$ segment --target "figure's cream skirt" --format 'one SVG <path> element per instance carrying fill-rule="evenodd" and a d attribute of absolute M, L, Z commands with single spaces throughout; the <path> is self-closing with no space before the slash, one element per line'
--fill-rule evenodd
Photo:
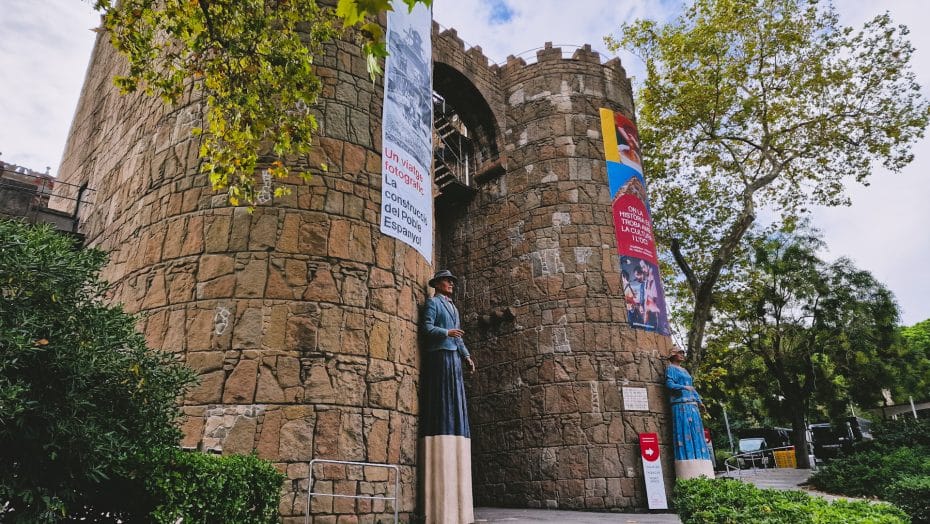
<path fill-rule="evenodd" d="M 470 439 L 462 436 L 447 435 L 426 436 L 420 439 L 420 457 L 424 515 L 426 524 L 471 524 L 474 520 L 471 474 L 471 462 Z"/>
<path fill-rule="evenodd" d="M 674 460 L 676 479 L 690 479 L 704 476 L 710 479 L 714 479 L 715 475 L 712 461 L 701 459 L 694 459 L 690 460 Z"/>

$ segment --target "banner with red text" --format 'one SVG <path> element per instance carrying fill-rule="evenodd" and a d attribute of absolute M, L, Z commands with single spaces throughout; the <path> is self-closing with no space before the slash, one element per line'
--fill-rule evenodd
<path fill-rule="evenodd" d="M 668 335 L 670 331 L 664 294 L 659 272 L 657 250 L 654 237 L 643 171 L 638 132 L 635 125 L 623 115 L 601 107 L 600 112 L 608 181 L 611 198 L 612 213 L 621 268 L 621 283 L 627 311 L 627 320 L 633 327 Z"/>
<path fill-rule="evenodd" d="M 417 4 L 410 13 L 405 6 L 388 12 L 386 41 L 389 54 L 386 60 L 382 129 L 382 200 L 380 224 L 381 232 L 411 245 L 432 264 L 433 225 L 431 168 L 432 154 L 432 142 L 431 11 L 422 4 Z"/>

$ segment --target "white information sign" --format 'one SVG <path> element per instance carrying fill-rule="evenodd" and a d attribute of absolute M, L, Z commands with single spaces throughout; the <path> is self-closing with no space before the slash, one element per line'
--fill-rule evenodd
<path fill-rule="evenodd" d="M 404 242 L 413 247 L 432 264 L 433 225 L 431 168 L 432 154 L 432 88 L 431 29 L 432 17 L 429 8 L 418 2 L 410 13 L 402 4 L 397 10 L 388 12 L 386 40 L 389 54 L 385 66 L 385 83 L 382 126 L 382 203 L 380 223 L 381 232 Z"/>
<path fill-rule="evenodd" d="M 648 397 L 646 388 L 632 387 L 622 387 L 622 397 L 625 411 L 649 411 Z"/>
<path fill-rule="evenodd" d="M 644 475 L 644 481 L 646 490 L 648 509 L 668 509 L 667 497 L 666 494 L 658 443 L 658 438 L 656 433 L 641 433 L 639 436 Z"/>

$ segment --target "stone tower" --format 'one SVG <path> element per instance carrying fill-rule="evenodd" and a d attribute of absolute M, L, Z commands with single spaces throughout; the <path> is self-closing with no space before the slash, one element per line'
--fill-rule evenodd
<path fill-rule="evenodd" d="M 481 132 L 478 139 L 497 142 L 478 148 L 501 152 L 477 169 L 474 198 L 467 205 L 438 207 L 440 265 L 462 276 L 462 297 L 472 349 L 480 370 L 470 389 L 476 505 L 577 509 L 630 509 L 646 506 L 637 434 L 647 432 L 668 433 L 662 357 L 671 347 L 667 337 L 632 329 L 627 324 L 604 158 L 599 109 L 605 107 L 634 118 L 630 83 L 617 58 L 605 63 L 586 45 L 564 59 L 562 50 L 546 43 L 532 64 L 511 56 L 505 65 L 489 67 L 479 48 L 466 49 L 453 30 L 434 34 L 435 84 L 446 99 L 463 104 L 460 115 L 485 111 L 484 123 L 472 116 Z M 620 390 L 625 386 L 647 388 L 650 411 L 624 412 Z M 479 92 L 486 104 L 473 104 L 464 92 Z M 663 469 L 670 483 L 671 461 Z"/>
<path fill-rule="evenodd" d="M 104 277 L 113 284 L 113 300 L 124 303 L 127 310 L 145 314 L 141 326 L 151 347 L 178 354 L 199 374 L 201 383 L 184 399 L 184 445 L 231 453 L 252 452 L 277 464 L 290 480 L 280 507 L 282 515 L 303 523 L 309 459 L 320 458 L 397 464 L 401 466 L 401 512 L 414 512 L 417 396 L 417 305 L 423 301 L 432 268 L 411 248 L 379 233 L 382 84 L 371 83 L 359 47 L 342 41 L 330 45 L 318 73 L 326 83 L 320 108 L 321 135 L 312 159 L 290 166 L 297 171 L 326 162 L 330 169 L 307 184 L 293 180 L 293 194 L 252 212 L 229 206 L 198 173 L 198 140 L 191 138 L 190 127 L 199 125 L 199 99 L 169 111 L 160 101 L 119 95 L 111 81 L 124 62 L 102 37 L 97 42 L 61 168 L 67 180 L 86 182 L 97 191 L 97 204 L 84 219 L 88 243 L 111 253 Z M 356 471 L 331 466 L 315 472 L 318 492 L 386 493 L 388 478 L 383 470 Z M 384 501 L 365 506 L 350 499 L 314 498 L 314 513 L 382 513 Z"/>
<path fill-rule="evenodd" d="M 143 315 L 140 325 L 151 347 L 177 354 L 200 375 L 200 384 L 183 399 L 185 445 L 234 454 L 254 451 L 277 464 L 288 478 L 280 509 L 285 522 L 301 522 L 307 503 L 308 461 L 314 458 L 387 463 L 401 466 L 400 512 L 406 521 L 416 513 L 417 317 L 433 268 L 411 247 L 379 233 L 382 83 L 369 81 L 359 47 L 343 40 L 329 45 L 318 71 L 325 85 L 319 109 L 321 133 L 312 157 L 289 166 L 301 172 L 325 162 L 330 168 L 307 183 L 289 179 L 293 193 L 251 213 L 229 206 L 198 173 L 198 142 L 189 131 L 200 124 L 201 102 L 193 92 L 183 106 L 168 109 L 158 100 L 119 95 L 111 80 L 124 66 L 103 35 L 95 48 L 61 167 L 64 181 L 96 189 L 96 205 L 83 216 L 87 243 L 111 254 L 104 276 L 112 285 L 112 299 Z M 454 32 L 434 29 L 434 87 L 462 116 L 475 141 L 476 176 L 467 183 L 469 198 L 437 198 L 437 267 L 448 267 L 462 277 L 462 305 L 470 344 L 479 363 L 479 376 L 470 385 L 476 503 L 487 505 L 619 509 L 645 506 L 635 435 L 643 431 L 666 431 L 659 356 L 671 346 L 666 338 L 633 331 L 625 323 L 598 120 L 599 106 L 634 115 L 629 83 L 618 60 L 603 62 L 586 47 L 565 60 L 560 50 L 547 45 L 533 65 L 513 58 L 504 66 L 489 65 L 479 48 L 466 49 Z M 316 472 L 316 491 L 377 494 L 392 491 L 384 471 L 328 466 Z M 356 514 L 371 523 L 386 504 L 314 497 L 311 513 L 331 523 L 334 515 Z M 619 387 L 634 384 L 649 389 L 650 412 L 623 412 Z"/>

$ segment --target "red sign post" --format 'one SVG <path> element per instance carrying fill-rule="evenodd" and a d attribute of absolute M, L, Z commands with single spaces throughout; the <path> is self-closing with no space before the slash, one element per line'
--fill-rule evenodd
<path fill-rule="evenodd" d="M 640 433 L 639 437 L 648 507 L 650 509 L 668 509 L 667 499 L 660 458 L 660 454 L 658 442 L 658 437 L 656 433 Z"/>

